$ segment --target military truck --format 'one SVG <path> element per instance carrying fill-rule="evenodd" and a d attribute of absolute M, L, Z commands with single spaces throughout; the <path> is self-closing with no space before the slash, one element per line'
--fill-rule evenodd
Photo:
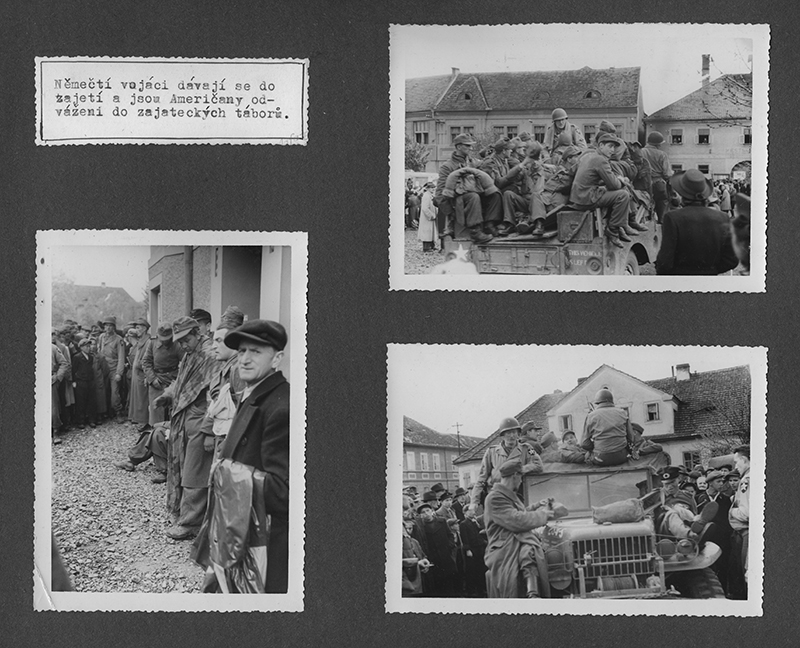
<path fill-rule="evenodd" d="M 667 454 L 658 453 L 611 468 L 572 463 L 544 463 L 544 473 L 523 476 L 523 492 L 526 505 L 550 497 L 565 505 L 570 514 L 565 518 L 549 521 L 541 531 L 551 598 L 726 598 L 718 580 L 710 567 L 720 556 L 721 550 L 716 544 L 702 541 L 703 534 L 696 540 L 665 537 L 657 534 L 658 518 L 663 505 L 659 474 L 670 463 Z M 646 516 L 640 521 L 598 525 L 593 521 L 592 508 L 632 498 L 640 499 Z"/>
<path fill-rule="evenodd" d="M 481 274 L 574 275 L 639 275 L 641 266 L 655 261 L 661 241 L 661 227 L 657 222 L 651 205 L 639 205 L 635 220 L 648 229 L 633 237 L 620 248 L 609 242 L 605 235 L 604 212 L 599 208 L 579 212 L 568 206 L 550 212 L 557 217 L 558 229 L 540 236 L 512 234 L 507 237 L 496 237 L 488 243 L 480 244 L 471 242 L 467 230 L 456 225 L 455 238 L 445 243 L 445 251 L 467 249 L 471 260 Z"/>

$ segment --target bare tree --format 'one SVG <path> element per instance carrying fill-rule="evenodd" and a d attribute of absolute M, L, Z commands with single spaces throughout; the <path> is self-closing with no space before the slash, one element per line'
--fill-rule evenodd
<path fill-rule="evenodd" d="M 704 407 L 703 411 L 711 415 L 711 421 L 704 425 L 699 444 L 701 456 L 708 457 L 718 456 L 732 453 L 737 446 L 750 442 L 750 419 L 751 411 L 749 399 L 745 399 L 739 406 L 734 408 L 712 401 Z"/>
<path fill-rule="evenodd" d="M 419 172 L 424 170 L 430 154 L 430 148 L 426 145 L 417 143 L 407 136 L 405 138 L 405 169 Z"/>

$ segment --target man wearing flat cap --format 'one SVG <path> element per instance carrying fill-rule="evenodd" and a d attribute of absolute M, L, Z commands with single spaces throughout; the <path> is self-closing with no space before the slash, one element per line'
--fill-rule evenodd
<path fill-rule="evenodd" d="M 131 422 L 140 426 L 138 431 L 142 432 L 149 428 L 149 400 L 145 374 L 142 363 L 145 351 L 149 341 L 148 333 L 150 325 L 145 318 L 137 318 L 133 323 L 138 336 L 134 341 L 129 353 L 129 360 L 131 367 L 131 375 L 128 417 Z"/>
<path fill-rule="evenodd" d="M 256 578 L 248 580 L 247 592 L 286 593 L 288 588 L 289 538 L 289 430 L 290 392 L 288 383 L 279 369 L 287 342 L 287 335 L 283 326 L 276 322 L 258 319 L 247 322 L 225 335 L 224 344 L 237 351 L 239 376 L 245 384 L 237 410 L 221 448 L 212 476 L 212 507 L 207 516 L 208 528 L 213 535 L 215 526 L 210 523 L 231 508 L 223 499 L 231 492 L 229 480 L 233 474 L 251 473 L 251 479 L 243 489 L 254 502 L 254 515 L 260 523 L 257 529 L 250 525 L 248 552 L 260 556 L 256 564 L 267 566 Z M 203 560 L 201 552 L 196 560 L 208 568 L 203 591 L 241 591 L 236 571 L 243 568 L 237 564 L 225 569 L 214 560 L 215 554 L 211 549 L 208 560 Z M 208 538 L 225 544 L 230 540 L 224 536 L 220 538 Z M 259 535 L 267 524 L 268 535 Z M 200 552 L 202 537 L 196 545 Z M 249 513 L 244 521 L 249 524 Z"/>
<path fill-rule="evenodd" d="M 616 174 L 612 169 L 610 161 L 618 150 L 624 143 L 614 135 L 605 133 L 597 138 L 597 151 L 588 151 L 579 158 L 570 195 L 570 202 L 586 210 L 597 207 L 611 209 L 605 232 L 610 243 L 620 248 L 624 247 L 621 241 L 630 241 L 628 233 L 635 234 L 635 232 L 626 230 L 630 205 L 630 195 L 625 187 L 631 182 L 622 175 Z"/>
<path fill-rule="evenodd" d="M 527 508 L 516 494 L 522 482 L 523 466 L 519 459 L 513 459 L 502 464 L 499 469 L 500 481 L 494 484 L 485 502 L 484 519 L 488 543 L 485 555 L 485 562 L 489 572 L 488 583 L 488 598 L 515 598 L 519 596 L 519 575 L 523 575 L 526 586 L 527 598 L 537 598 L 550 595 L 547 577 L 547 567 L 540 539 L 533 531 L 555 517 L 555 513 L 548 500 L 542 500 Z M 543 578 L 539 578 L 541 569 Z"/>
<path fill-rule="evenodd" d="M 197 534 L 205 514 L 209 472 L 213 455 L 205 450 L 201 427 L 207 411 L 209 385 L 218 365 L 207 338 L 200 334 L 200 324 L 194 319 L 183 315 L 172 323 L 173 341 L 180 346 L 184 354 L 180 362 L 176 379 L 154 402 L 154 406 L 171 405 L 170 431 L 168 448 L 167 505 L 172 515 L 177 517 L 176 524 L 165 531 L 168 537 L 177 540 L 190 539 Z"/>
<path fill-rule="evenodd" d="M 728 215 L 708 206 L 708 199 L 714 190 L 711 183 L 697 168 L 674 174 L 669 181 L 672 187 L 681 197 L 684 207 L 667 212 L 664 216 L 662 227 L 662 240 L 655 264 L 657 275 L 718 275 L 733 269 L 739 264 L 733 248 Z"/>

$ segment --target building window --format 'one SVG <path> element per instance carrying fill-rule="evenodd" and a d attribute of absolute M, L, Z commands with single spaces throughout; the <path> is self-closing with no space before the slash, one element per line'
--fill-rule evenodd
<path fill-rule="evenodd" d="M 422 472 L 421 477 L 424 481 L 424 479 L 429 479 L 429 475 L 430 474 Z"/>
<path fill-rule="evenodd" d="M 670 129 L 670 143 L 673 145 L 682 145 L 683 141 L 683 129 Z"/>
<path fill-rule="evenodd" d="M 699 452 L 683 452 L 683 465 L 686 469 L 690 471 L 701 464 Z"/>
<path fill-rule="evenodd" d="M 546 130 L 546 126 L 537 125 L 533 125 L 533 139 L 540 143 L 544 143 L 544 139 Z"/>
<path fill-rule="evenodd" d="M 659 403 L 648 403 L 646 406 L 646 418 L 647 422 L 652 422 L 660 420 L 659 409 Z"/>
<path fill-rule="evenodd" d="M 434 473 L 434 474 L 433 478 L 439 480 L 437 479 L 441 479 L 441 473 Z"/>
<path fill-rule="evenodd" d="M 432 459 L 433 471 L 437 471 L 441 470 L 440 456 L 438 453 L 434 453 L 433 455 L 432 453 Z"/>
<path fill-rule="evenodd" d="M 422 471 L 426 471 L 429 470 L 428 455 L 427 453 L 420 453 L 420 467 Z"/>
<path fill-rule="evenodd" d="M 752 129 L 749 127 L 743 127 L 742 131 L 741 142 L 746 145 L 752 144 Z"/>
<path fill-rule="evenodd" d="M 410 479 L 416 479 L 416 473 L 410 472 L 408 473 L 407 474 L 407 478 Z"/>
<path fill-rule="evenodd" d="M 597 90 L 596 89 L 592 89 L 588 91 L 587 91 L 584 96 L 585 99 L 598 99 L 601 97 L 601 93 Z"/>
<path fill-rule="evenodd" d="M 451 476 L 452 476 L 452 479 L 456 479 L 458 478 L 458 474 L 457 472 L 453 472 Z"/>
<path fill-rule="evenodd" d="M 416 470 L 415 453 L 412 451 L 406 451 L 406 460 L 407 470 L 413 471 Z"/>
<path fill-rule="evenodd" d="M 702 145 L 706 145 L 710 144 L 710 128 L 698 128 L 697 135 L 697 143 Z"/>
<path fill-rule="evenodd" d="M 429 142 L 429 121 L 418 121 L 413 124 L 415 140 L 416 144 L 422 144 L 427 145 Z"/>
<path fill-rule="evenodd" d="M 460 134 L 467 134 L 472 135 L 474 132 L 474 126 L 451 126 L 450 129 L 451 138 L 451 142 Z"/>
<path fill-rule="evenodd" d="M 493 133 L 495 140 L 505 137 L 514 138 L 517 134 L 517 126 L 493 126 Z"/>
<path fill-rule="evenodd" d="M 471 94 L 469 93 L 464 93 L 463 98 L 466 101 L 470 101 L 472 98 Z"/>
<path fill-rule="evenodd" d="M 593 124 L 585 124 L 584 127 L 584 137 L 587 144 L 592 144 L 596 130 L 596 126 Z"/>
<path fill-rule="evenodd" d="M 559 417 L 559 429 L 562 431 L 568 430 L 572 430 L 572 415 L 563 415 Z"/>
<path fill-rule="evenodd" d="M 709 174 L 709 165 L 705 164 L 700 164 L 702 165 L 698 165 L 698 170 L 702 173 L 706 175 Z"/>
<path fill-rule="evenodd" d="M 683 170 L 683 165 L 681 164 L 673 164 L 672 163 L 671 168 L 674 174 Z"/>
<path fill-rule="evenodd" d="M 417 144 L 425 145 L 429 144 L 429 134 L 426 132 L 415 133 L 415 140 Z"/>

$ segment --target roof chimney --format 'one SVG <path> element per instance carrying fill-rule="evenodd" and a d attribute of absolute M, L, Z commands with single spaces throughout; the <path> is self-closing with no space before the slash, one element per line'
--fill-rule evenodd
<path fill-rule="evenodd" d="M 106 283 L 105 282 L 101 282 L 101 287 L 106 287 Z"/>
<path fill-rule="evenodd" d="M 703 87 L 707 86 L 710 81 L 710 68 L 711 56 L 708 54 L 703 54 L 702 57 L 702 65 L 701 82 Z"/>
<path fill-rule="evenodd" d="M 583 383 L 588 377 L 579 377 L 577 380 L 577 385 L 579 385 Z"/>
<path fill-rule="evenodd" d="M 690 364 L 680 364 L 675 366 L 675 376 L 677 381 L 686 381 L 690 380 Z"/>
<path fill-rule="evenodd" d="M 451 78 L 454 79 L 459 75 L 460 71 L 460 69 L 452 66 L 451 71 L 452 69 Z"/>

